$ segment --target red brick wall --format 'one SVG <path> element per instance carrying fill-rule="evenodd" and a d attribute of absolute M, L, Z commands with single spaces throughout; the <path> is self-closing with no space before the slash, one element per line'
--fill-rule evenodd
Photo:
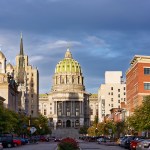
<path fill-rule="evenodd" d="M 150 75 L 144 75 L 144 67 L 150 67 L 150 63 L 137 63 L 126 75 L 126 87 L 127 93 L 126 91 L 127 104 L 127 108 L 131 113 L 137 105 L 141 105 L 143 97 L 142 95 L 148 94 L 149 93 L 150 95 L 150 90 L 144 90 L 144 82 L 150 82 Z"/>

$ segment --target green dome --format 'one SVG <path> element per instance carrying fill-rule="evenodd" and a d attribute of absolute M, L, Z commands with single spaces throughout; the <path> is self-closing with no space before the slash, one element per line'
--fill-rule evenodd
<path fill-rule="evenodd" d="M 81 73 L 81 69 L 80 65 L 77 61 L 72 58 L 72 55 L 70 51 L 69 50 L 68 48 L 65 54 L 65 58 L 59 62 L 56 66 L 55 73 Z"/>

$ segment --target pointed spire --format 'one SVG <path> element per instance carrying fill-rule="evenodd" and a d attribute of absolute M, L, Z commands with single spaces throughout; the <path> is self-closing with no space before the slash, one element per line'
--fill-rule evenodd
<path fill-rule="evenodd" d="M 72 58 L 72 55 L 68 47 L 67 50 L 65 54 L 65 58 Z"/>
<path fill-rule="evenodd" d="M 22 33 L 21 31 L 21 35 L 20 48 L 20 55 L 24 55 L 23 48 L 23 40 Z"/>

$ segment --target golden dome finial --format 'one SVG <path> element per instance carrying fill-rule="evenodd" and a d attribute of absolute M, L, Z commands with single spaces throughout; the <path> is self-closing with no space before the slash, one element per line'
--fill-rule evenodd
<path fill-rule="evenodd" d="M 72 58 L 72 55 L 69 48 L 67 48 L 67 50 L 65 54 L 65 58 Z"/>

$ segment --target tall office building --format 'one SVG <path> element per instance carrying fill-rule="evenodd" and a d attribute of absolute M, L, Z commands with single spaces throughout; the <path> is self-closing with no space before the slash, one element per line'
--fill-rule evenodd
<path fill-rule="evenodd" d="M 137 106 L 141 105 L 143 100 L 144 96 L 149 95 L 150 95 L 150 56 L 135 55 L 133 59 L 131 60 L 129 69 L 127 70 L 126 75 L 126 88 L 127 94 L 126 92 L 127 100 L 127 108 L 129 111 L 131 115 L 132 113 Z"/>
<path fill-rule="evenodd" d="M 101 84 L 100 88 L 98 90 L 98 95 L 99 113 L 99 121 L 103 121 L 103 120 L 105 116 L 110 114 L 110 110 L 113 108 L 121 108 L 121 102 L 125 102 L 126 100 L 126 86 L 125 82 L 122 81 L 122 72 L 120 71 L 106 71 L 105 74 L 105 84 Z"/>
<path fill-rule="evenodd" d="M 21 34 L 20 48 L 20 52 L 16 57 L 16 66 L 14 66 L 14 72 L 15 78 L 19 86 L 18 87 L 19 93 L 20 91 L 19 98 L 19 109 L 20 111 L 25 113 L 34 117 L 38 116 L 39 95 L 39 76 L 38 69 L 31 66 L 28 61 L 28 56 L 24 54 L 23 45 L 23 39 Z"/>

